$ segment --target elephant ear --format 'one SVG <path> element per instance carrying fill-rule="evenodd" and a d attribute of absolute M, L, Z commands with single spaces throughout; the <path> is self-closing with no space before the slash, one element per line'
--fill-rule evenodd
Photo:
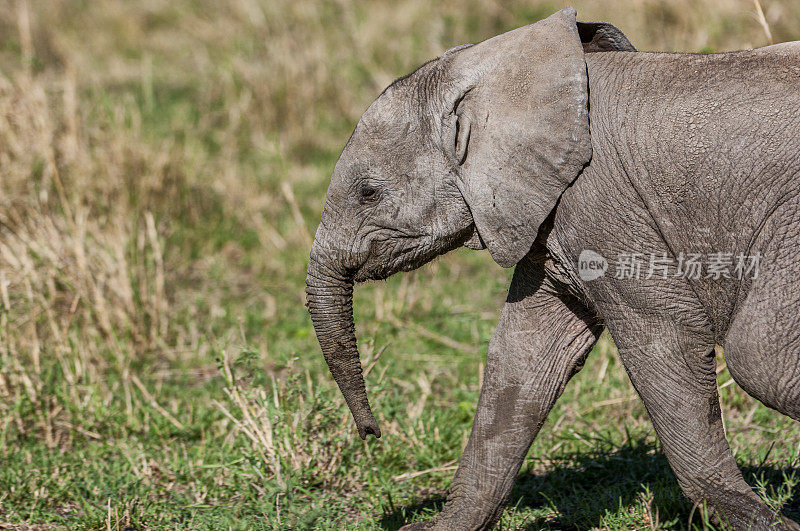
<path fill-rule="evenodd" d="M 636 52 L 636 49 L 622 31 L 610 24 L 602 22 L 584 22 L 578 21 L 577 26 L 583 47 L 584 53 L 615 51 L 619 51 Z"/>
<path fill-rule="evenodd" d="M 589 132 L 587 73 L 573 7 L 569 7 L 539 22 L 516 29 L 454 53 L 447 67 L 452 75 L 448 85 L 454 105 L 451 119 L 455 133 L 443 134 L 443 146 L 447 152 L 447 139 L 456 139 L 450 156 L 458 168 L 457 184 L 472 214 L 480 242 L 486 246 L 494 260 L 503 267 L 513 266 L 528 253 L 536 237 L 538 229 L 557 203 L 561 195 L 591 159 L 592 150 Z"/>

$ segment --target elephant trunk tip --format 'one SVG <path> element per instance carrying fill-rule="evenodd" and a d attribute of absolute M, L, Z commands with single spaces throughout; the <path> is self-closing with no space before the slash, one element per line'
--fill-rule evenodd
<path fill-rule="evenodd" d="M 354 415 L 354 417 L 361 440 L 366 440 L 367 435 L 370 434 L 374 435 L 378 440 L 381 436 L 381 431 L 378 423 L 370 411 L 363 414 Z"/>

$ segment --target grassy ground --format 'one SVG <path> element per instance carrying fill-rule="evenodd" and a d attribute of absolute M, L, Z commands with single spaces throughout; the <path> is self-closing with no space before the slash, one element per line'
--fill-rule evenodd
<path fill-rule="evenodd" d="M 305 263 L 333 163 L 363 109 L 389 81 L 455 44 L 473 42 L 542 17 L 562 6 L 558 1 L 403 1 L 163 0 L 9 0 L 0 5 L 0 527 L 139 528 L 395 528 L 410 520 L 427 519 L 438 510 L 469 430 L 480 384 L 483 358 L 510 277 L 484 254 L 460 250 L 417 272 L 357 289 L 356 318 L 371 397 L 385 436 L 362 443 L 325 368 L 302 302 Z M 561 398 L 530 453 L 502 521 L 503 528 L 703 528 L 703 512 L 682 499 L 641 404 L 636 399 L 610 341 L 604 338 Z M 711 51 L 764 45 L 769 40 L 750 1 L 575 0 L 581 18 L 616 22 L 641 49 Z M 719 377 L 729 438 L 739 463 L 764 498 L 800 519 L 800 426 L 752 401 L 732 382 L 721 360 Z M 791 0 L 761 0 L 774 41 L 800 39 L 800 11 Z"/>

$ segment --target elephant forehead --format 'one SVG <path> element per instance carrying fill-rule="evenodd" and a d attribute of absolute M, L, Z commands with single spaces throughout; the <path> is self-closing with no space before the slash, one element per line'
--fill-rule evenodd
<path fill-rule="evenodd" d="M 419 107 L 415 105 L 407 90 L 397 88 L 385 92 L 369 106 L 359 121 L 353 136 L 360 140 L 373 139 L 377 140 L 396 137 L 407 134 L 418 128 L 416 123 L 419 119 Z"/>
<path fill-rule="evenodd" d="M 340 158 L 353 164 L 359 161 L 369 166 L 380 165 L 387 159 L 395 160 L 418 151 L 422 146 L 421 140 L 425 133 L 430 128 L 419 109 L 415 109 L 406 101 L 390 101 L 384 102 L 379 100 L 374 103 L 362 117 Z"/>
<path fill-rule="evenodd" d="M 388 113 L 379 117 L 373 116 L 363 118 L 355 130 L 351 146 L 356 149 L 362 147 L 373 147 L 379 149 L 384 149 L 390 147 L 396 142 L 403 140 L 407 140 L 409 136 L 418 132 L 420 124 L 405 112 L 397 112 L 393 115 Z"/>

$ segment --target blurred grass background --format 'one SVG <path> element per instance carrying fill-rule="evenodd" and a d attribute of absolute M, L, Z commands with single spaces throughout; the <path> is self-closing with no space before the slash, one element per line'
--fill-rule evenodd
<path fill-rule="evenodd" d="M 328 375 L 303 304 L 305 264 L 333 164 L 363 110 L 391 80 L 458 43 L 474 42 L 544 17 L 563 7 L 561 2 L 527 0 L 454 1 L 240 0 L 6 0 L 0 7 L 0 527 L 256 529 L 345 528 L 396 528 L 409 521 L 430 518 L 439 508 L 472 423 L 486 347 L 511 277 L 482 253 L 459 250 L 419 271 L 357 289 L 356 318 L 370 395 L 385 435 L 380 441 L 360 442 L 342 399 Z M 703 528 L 703 515 L 682 498 L 610 341 L 604 338 L 555 408 L 529 456 L 502 523 L 503 528 Z M 766 45 L 770 40 L 751 0 L 575 0 L 580 19 L 614 22 L 643 50 L 712 52 Z M 731 381 L 720 358 L 720 381 L 729 438 L 747 477 L 769 502 L 800 518 L 800 426 L 752 401 Z M 764 19 L 775 42 L 800 38 L 800 8 L 794 0 L 762 0 Z"/>

